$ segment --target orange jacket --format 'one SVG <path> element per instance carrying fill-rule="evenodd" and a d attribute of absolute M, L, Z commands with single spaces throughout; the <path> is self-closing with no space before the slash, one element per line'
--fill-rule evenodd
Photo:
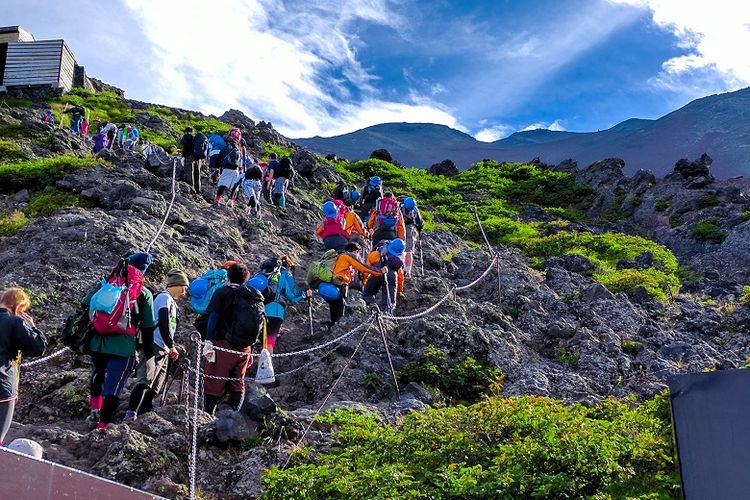
<path fill-rule="evenodd" d="M 357 270 L 361 272 L 366 276 L 372 275 L 377 276 L 383 275 L 382 273 L 369 267 L 360 261 L 353 255 L 347 252 L 339 254 L 333 269 L 333 274 L 339 277 L 344 284 L 350 284 L 352 281 L 354 276 L 353 271 Z"/>
<path fill-rule="evenodd" d="M 398 221 L 396 227 L 396 233 L 398 238 L 405 240 L 406 238 L 406 233 L 405 224 L 402 216 L 399 212 Z M 367 227 L 373 231 L 375 227 L 375 223 L 377 216 L 377 209 L 373 208 L 370 213 L 370 215 L 367 223 Z"/>
<path fill-rule="evenodd" d="M 348 209 L 345 215 L 345 230 L 350 236 L 353 232 L 357 233 L 362 236 L 365 236 L 365 232 L 362 225 L 362 221 L 356 213 Z"/>
<path fill-rule="evenodd" d="M 381 259 L 381 254 L 377 250 L 373 250 L 368 254 L 367 259 L 367 264 L 372 267 L 373 267 L 379 263 Z M 399 268 L 397 272 L 397 293 L 404 293 L 404 287 L 405 277 L 404 273 L 403 268 Z"/>

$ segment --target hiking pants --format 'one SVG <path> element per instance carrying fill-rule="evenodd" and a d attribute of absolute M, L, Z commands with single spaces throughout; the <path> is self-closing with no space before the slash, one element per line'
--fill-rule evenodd
<path fill-rule="evenodd" d="M 273 192 L 272 195 L 274 205 L 282 209 L 286 209 L 286 198 L 284 193 L 279 193 Z"/>
<path fill-rule="evenodd" d="M 126 357 L 100 353 L 92 353 L 93 370 L 90 381 L 91 397 L 103 396 L 104 399 L 100 415 L 100 423 L 111 423 L 117 410 L 120 395 L 132 371 L 136 365 L 136 360 L 134 356 Z"/>
<path fill-rule="evenodd" d="M 0 402 L 0 446 L 3 446 L 5 438 L 10 428 L 14 412 L 16 399 L 14 398 L 6 401 Z"/>
<path fill-rule="evenodd" d="M 182 159 L 182 170 L 181 174 L 182 180 L 192 185 L 192 174 L 193 156 L 191 155 L 189 156 L 184 156 Z"/>
<path fill-rule="evenodd" d="M 192 188 L 194 192 L 200 194 L 201 192 L 201 180 L 200 176 L 201 174 L 200 170 L 201 164 L 199 159 L 193 159 L 192 164 L 191 178 L 190 180 Z"/>
<path fill-rule="evenodd" d="M 344 295 L 342 292 L 337 300 L 331 301 L 325 301 L 329 303 L 330 311 L 330 320 L 332 324 L 336 322 L 343 316 L 345 308 L 344 303 Z"/>
<path fill-rule="evenodd" d="M 395 228 L 388 228 L 380 227 L 373 232 L 372 239 L 372 248 L 375 248 L 380 241 L 386 240 L 391 241 L 397 238 L 397 232 Z"/>
<path fill-rule="evenodd" d="M 385 280 L 387 278 L 388 287 L 387 291 L 390 292 L 390 302 L 391 308 L 395 308 L 397 295 L 397 273 L 394 271 L 389 271 L 387 275 L 373 276 L 369 277 L 364 287 L 362 294 L 363 300 L 369 305 L 373 305 L 377 302 L 376 297 L 379 292 L 383 289 L 383 296 L 379 305 L 382 310 L 388 310 L 388 302 L 389 298 L 386 293 Z"/>
<path fill-rule="evenodd" d="M 245 378 L 247 369 L 251 366 L 253 361 L 252 356 L 245 356 L 219 350 L 215 350 L 215 362 L 210 362 L 206 361 L 204 364 L 204 374 L 208 376 L 204 379 L 204 394 L 221 398 L 226 392 L 239 393 L 245 393 Z M 251 348 L 238 349 L 224 339 L 213 343 L 218 347 L 247 353 L 251 353 Z M 239 380 L 228 381 L 210 378 L 210 376 L 216 377 L 235 378 Z"/>
<path fill-rule="evenodd" d="M 350 240 L 345 237 L 341 235 L 331 235 L 323 239 L 324 247 L 326 251 L 334 249 L 338 252 L 343 252 Z"/>
<path fill-rule="evenodd" d="M 267 342 L 270 349 L 273 352 L 284 320 L 282 318 L 272 317 L 267 317 L 266 321 L 267 331 Z"/>

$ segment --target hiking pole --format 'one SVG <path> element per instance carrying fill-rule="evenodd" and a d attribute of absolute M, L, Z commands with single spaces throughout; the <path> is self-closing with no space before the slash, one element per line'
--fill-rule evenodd
<path fill-rule="evenodd" d="M 384 345 L 395 388 L 398 400 L 401 400 L 399 387 L 396 375 L 387 341 L 385 333 L 385 327 L 382 319 L 379 312 L 377 316 L 377 321 L 378 325 Z"/>
<path fill-rule="evenodd" d="M 312 297 L 308 297 L 307 299 L 308 307 L 308 315 L 310 330 L 310 337 L 313 338 L 314 334 L 313 318 L 312 311 Z"/>
<path fill-rule="evenodd" d="M 420 232 L 418 242 L 419 242 L 420 258 L 420 267 L 421 275 L 423 278 L 425 273 L 424 271 L 423 250 L 422 239 L 422 235 Z"/>
<path fill-rule="evenodd" d="M 387 314 L 393 314 L 393 309 L 394 309 L 391 298 L 390 291 L 390 286 L 388 280 L 388 272 L 387 268 L 383 268 L 386 270 L 383 273 L 384 282 L 386 294 L 387 304 Z"/>

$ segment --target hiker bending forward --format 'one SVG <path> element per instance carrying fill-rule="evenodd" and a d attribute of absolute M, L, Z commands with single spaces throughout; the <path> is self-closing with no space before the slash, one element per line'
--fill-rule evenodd
<path fill-rule="evenodd" d="M 30 306 L 29 296 L 21 288 L 9 288 L 0 292 L 0 446 L 3 446 L 3 442 L 11 424 L 18 395 L 19 367 L 22 355 L 31 356 L 39 356 L 43 354 L 46 348 L 46 339 L 43 333 L 36 328 L 32 318 L 27 313 Z"/>
<path fill-rule="evenodd" d="M 286 315 L 286 302 L 297 303 L 306 298 L 311 298 L 312 294 L 312 290 L 302 291 L 298 289 L 293 275 L 295 266 L 291 259 L 287 256 L 283 256 L 278 259 L 280 267 L 277 276 L 277 282 L 275 292 L 271 301 L 267 301 L 265 308 L 265 312 L 267 320 L 267 342 L 268 350 L 273 353 L 277 339 Z"/>
<path fill-rule="evenodd" d="M 154 354 L 152 358 L 143 357 L 140 361 L 137 370 L 137 384 L 130 395 L 129 406 L 124 418 L 132 420 L 143 414 L 153 410 L 153 398 L 160 393 L 166 381 L 169 360 L 176 361 L 179 355 L 174 343 L 174 336 L 178 322 L 178 311 L 176 301 L 186 295 L 189 284 L 188 276 L 180 270 L 172 270 L 168 273 L 166 289 L 157 295 L 154 300 L 154 321 L 158 324 L 153 334 L 153 348 Z"/>

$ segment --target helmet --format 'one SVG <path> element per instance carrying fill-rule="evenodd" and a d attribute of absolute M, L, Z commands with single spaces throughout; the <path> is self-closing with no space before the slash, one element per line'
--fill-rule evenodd
<path fill-rule="evenodd" d="M 353 203 L 356 203 L 360 197 L 360 193 L 357 191 L 352 191 L 351 194 L 351 199 Z"/>
<path fill-rule="evenodd" d="M 265 275 L 261 274 L 257 274 L 247 281 L 247 285 L 256 289 L 261 292 L 268 287 L 268 279 Z"/>
<path fill-rule="evenodd" d="M 413 197 L 408 197 L 404 199 L 403 203 L 404 207 L 408 210 L 414 210 L 416 207 L 416 203 Z"/>
<path fill-rule="evenodd" d="M 404 241 L 398 238 L 390 242 L 387 247 L 387 252 L 392 255 L 397 257 L 404 253 L 405 247 Z"/>
<path fill-rule="evenodd" d="M 330 283 L 323 282 L 318 286 L 318 291 L 321 297 L 322 298 L 327 301 L 332 301 L 337 300 L 340 296 L 340 292 L 339 288 L 334 285 Z"/>
<path fill-rule="evenodd" d="M 372 176 L 369 183 L 372 187 L 376 187 L 381 185 L 382 183 L 381 178 L 378 176 Z"/>
<path fill-rule="evenodd" d="M 332 201 L 327 201 L 322 205 L 322 209 L 323 215 L 327 218 L 333 218 L 337 216 L 339 212 L 339 210 L 336 206 Z"/>

